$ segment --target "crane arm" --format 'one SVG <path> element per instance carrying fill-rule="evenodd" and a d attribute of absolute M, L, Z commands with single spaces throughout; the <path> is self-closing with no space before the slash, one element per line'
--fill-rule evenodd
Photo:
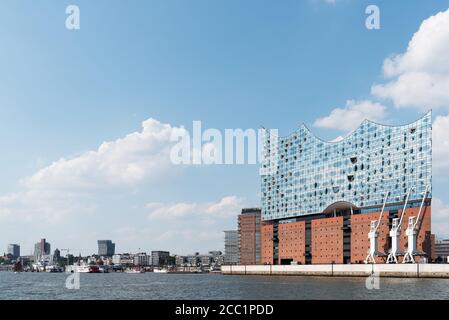
<path fill-rule="evenodd" d="M 427 197 L 429 186 L 430 185 L 426 185 L 426 187 L 420 207 L 417 218 L 413 227 L 414 227 L 414 230 L 418 224 L 423 207 L 425 200 Z"/>
<path fill-rule="evenodd" d="M 403 218 L 406 208 L 406 207 L 408 203 L 409 197 L 411 193 L 411 191 L 415 188 L 411 187 L 408 192 L 406 197 L 406 201 L 405 202 L 404 207 L 401 213 L 401 217 L 398 224 L 398 229 L 399 229 L 402 223 Z"/>
<path fill-rule="evenodd" d="M 389 191 L 386 192 L 388 193 L 386 193 L 383 205 L 382 210 L 377 223 L 375 231 L 377 232 L 378 229 L 384 212 L 387 200 L 389 195 Z"/>

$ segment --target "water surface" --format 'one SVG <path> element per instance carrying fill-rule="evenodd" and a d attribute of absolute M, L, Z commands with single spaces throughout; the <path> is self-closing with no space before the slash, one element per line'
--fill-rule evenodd
<path fill-rule="evenodd" d="M 151 273 L 137 274 L 112 273 L 108 274 L 80 274 L 80 290 L 68 290 L 65 285 L 68 274 L 36 273 L 27 273 L 15 274 L 11 272 L 0 272 L 0 299 L 86 299 L 90 300 L 103 299 L 143 299 L 156 300 L 161 299 L 172 300 L 195 299 L 246 299 L 257 300 L 280 299 L 428 299 L 449 299 L 449 279 L 418 279 L 380 278 L 380 290 L 367 290 L 364 278 L 277 276 L 225 276 L 218 274 L 155 274 Z"/>

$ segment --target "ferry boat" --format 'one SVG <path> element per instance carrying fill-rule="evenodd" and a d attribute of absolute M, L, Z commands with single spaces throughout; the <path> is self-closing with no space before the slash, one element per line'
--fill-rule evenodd
<path fill-rule="evenodd" d="M 50 265 L 52 266 L 47 266 L 45 269 L 46 272 L 51 273 L 58 273 L 63 272 L 62 268 L 54 265 Z"/>
<path fill-rule="evenodd" d="M 72 266 L 67 266 L 66 271 L 66 272 L 73 273 L 100 273 L 100 270 L 98 266 L 92 265 L 94 266 L 84 265 L 70 265 Z"/>

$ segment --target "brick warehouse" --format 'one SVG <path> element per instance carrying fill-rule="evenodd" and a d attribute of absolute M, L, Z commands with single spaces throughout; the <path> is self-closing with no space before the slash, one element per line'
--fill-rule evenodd
<path fill-rule="evenodd" d="M 249 265 L 260 264 L 261 260 L 260 255 L 260 234 L 261 212 L 261 208 L 244 208 L 238 218 L 239 249 L 239 258 L 240 264 Z"/>
<path fill-rule="evenodd" d="M 431 233 L 431 161 L 432 157 L 431 142 L 431 112 L 413 123 L 401 126 L 385 126 L 366 120 L 346 138 L 337 142 L 326 142 L 313 135 L 305 125 L 287 137 L 278 137 L 267 135 L 264 145 L 261 173 L 262 210 L 260 232 L 260 264 L 293 264 L 364 263 L 371 245 L 369 235 L 374 222 L 376 234 L 377 251 L 374 258 L 376 263 L 386 262 L 388 253 L 397 252 L 398 263 L 403 261 L 405 252 L 414 246 L 408 243 L 407 227 L 416 230 L 416 249 L 412 252 L 416 259 L 432 258 L 434 237 Z M 390 234 L 396 223 L 399 234 L 397 251 L 392 250 L 393 238 Z M 413 225 L 412 217 L 419 220 Z"/>

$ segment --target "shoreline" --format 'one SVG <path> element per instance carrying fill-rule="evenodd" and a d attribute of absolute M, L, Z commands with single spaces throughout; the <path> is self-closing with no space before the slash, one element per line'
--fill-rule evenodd
<path fill-rule="evenodd" d="M 222 275 L 254 275 L 277 276 L 277 275 L 308 276 L 339 277 L 368 277 L 372 276 L 402 278 L 440 278 L 449 279 L 449 264 L 356 264 L 324 264 L 320 265 L 234 265 L 222 266 Z"/>

